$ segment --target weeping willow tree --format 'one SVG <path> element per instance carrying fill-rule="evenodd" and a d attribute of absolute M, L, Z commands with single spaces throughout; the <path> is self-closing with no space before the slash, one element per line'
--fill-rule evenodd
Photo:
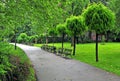
<path fill-rule="evenodd" d="M 96 33 L 96 62 L 100 61 L 98 59 L 98 35 L 101 34 L 102 34 L 108 31 L 113 29 L 115 24 L 115 16 L 113 12 L 108 8 L 101 3 L 92 3 L 94 4 L 90 4 L 84 11 L 82 15 L 83 15 L 85 19 L 85 23 L 88 27 L 90 30 L 94 30 Z"/>

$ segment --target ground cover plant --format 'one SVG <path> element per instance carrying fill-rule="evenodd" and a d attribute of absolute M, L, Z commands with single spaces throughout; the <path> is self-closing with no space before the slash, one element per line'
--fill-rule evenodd
<path fill-rule="evenodd" d="M 101 43 L 99 43 L 99 51 L 98 49 L 99 53 L 99 60 L 101 60 L 97 63 L 96 64 L 95 57 L 95 49 L 94 51 L 95 47 L 95 43 L 89 43 L 85 44 L 77 44 L 76 47 L 76 55 L 71 57 L 73 58 L 71 59 L 74 59 L 87 63 L 96 67 L 98 67 L 104 70 L 114 73 L 118 75 L 120 75 L 120 63 L 119 65 L 120 59 L 119 60 L 120 55 L 120 49 L 119 51 L 120 47 L 120 43 L 105 43 L 104 45 Z M 70 43 L 65 43 L 64 46 L 64 48 L 72 48 Z M 61 47 L 61 43 L 56 43 L 53 45 L 57 47 L 57 48 Z M 35 44 L 35 46 L 40 46 L 43 44 Z M 47 45 L 51 45 L 53 44 L 49 44 Z"/>
<path fill-rule="evenodd" d="M 18 47 L 15 51 L 14 48 L 14 46 L 7 43 L 5 43 L 1 42 L 0 45 L 0 81 L 36 81 L 35 76 L 35 72 L 32 66 L 30 61 L 25 53 L 19 48 Z"/>

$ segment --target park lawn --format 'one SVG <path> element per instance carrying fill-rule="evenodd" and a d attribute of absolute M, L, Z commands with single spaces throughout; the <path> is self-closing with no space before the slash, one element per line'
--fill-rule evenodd
<path fill-rule="evenodd" d="M 98 67 L 104 70 L 106 70 L 115 74 L 120 75 L 120 43 L 105 43 L 105 45 L 104 45 L 100 43 L 99 44 L 99 61 L 97 64 L 95 61 L 95 43 L 89 43 L 85 44 L 77 44 L 76 47 L 76 55 L 74 56 L 72 56 L 72 58 L 80 61 L 83 62 L 87 63 L 96 67 Z M 71 47 L 70 43 L 65 43 L 64 46 L 64 48 L 71 48 Z M 54 46 L 59 47 L 61 47 L 61 43 L 55 43 Z M 36 44 L 38 45 L 34 45 L 37 46 L 41 46 L 41 44 Z M 48 45 L 52 45 L 54 44 L 50 44 Z"/>

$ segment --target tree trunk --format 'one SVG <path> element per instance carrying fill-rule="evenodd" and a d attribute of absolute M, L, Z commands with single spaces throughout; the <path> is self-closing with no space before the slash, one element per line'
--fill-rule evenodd
<path fill-rule="evenodd" d="M 79 39 L 78 41 L 79 37 L 78 35 L 76 38 L 76 43 L 79 44 Z"/>
<path fill-rule="evenodd" d="M 96 62 L 100 61 L 98 59 L 98 34 L 96 32 Z"/>
<path fill-rule="evenodd" d="M 74 34 L 74 43 L 73 54 L 75 56 L 76 44 L 76 34 Z"/>
<path fill-rule="evenodd" d="M 55 38 L 53 35 L 53 45 L 54 47 L 54 42 Z"/>
<path fill-rule="evenodd" d="M 46 37 L 46 46 L 48 43 L 48 37 Z"/>
<path fill-rule="evenodd" d="M 64 45 L 63 47 L 64 43 L 64 34 L 62 34 L 62 52 L 63 54 L 63 49 Z"/>
<path fill-rule="evenodd" d="M 15 28 L 15 50 L 17 49 L 17 45 L 16 42 L 17 44 L 16 35 L 16 26 Z"/>
<path fill-rule="evenodd" d="M 93 32 L 89 31 L 88 32 L 89 39 L 92 39 L 91 35 L 92 33 Z"/>
<path fill-rule="evenodd" d="M 36 37 L 35 39 L 35 44 L 37 44 L 37 40 L 38 41 Z"/>
<path fill-rule="evenodd" d="M 71 48 L 74 44 L 74 37 L 71 37 Z"/>
<path fill-rule="evenodd" d="M 16 43 L 16 37 L 15 39 L 15 51 L 17 48 L 17 43 L 16 45 L 17 41 Z"/>

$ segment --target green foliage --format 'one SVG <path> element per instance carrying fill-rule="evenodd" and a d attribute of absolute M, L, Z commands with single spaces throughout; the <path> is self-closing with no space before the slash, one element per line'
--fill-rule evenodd
<path fill-rule="evenodd" d="M 67 28 L 70 32 L 71 35 L 74 36 L 74 44 L 73 42 L 74 46 L 73 44 L 74 48 L 73 51 L 73 55 L 75 55 L 76 43 L 76 35 L 82 34 L 86 29 L 84 21 L 84 18 L 81 16 L 76 17 L 78 16 L 72 16 L 69 18 L 67 18 L 66 22 Z"/>
<path fill-rule="evenodd" d="M 67 17 L 67 18 L 71 16 L 72 15 L 77 16 L 81 14 L 83 9 L 88 5 L 89 1 L 90 0 L 61 0 L 59 3 L 59 8 L 60 6 L 63 11 L 61 11 L 65 14 L 61 14 L 65 16 L 64 17 L 63 19 Z"/>
<path fill-rule="evenodd" d="M 47 28 L 51 28 L 50 27 L 59 23 L 63 23 L 66 19 L 66 18 L 70 16 L 72 12 L 71 5 L 72 7 L 72 3 L 74 3 L 74 6 L 73 11 L 75 15 L 77 15 L 81 14 L 83 8 L 88 4 L 89 0 L 57 0 L 49 0 L 45 1 L 45 0 L 40 1 L 34 0 L 19 0 L 15 1 L 9 0 L 11 1 L 2 1 L 0 2 L 1 6 L 0 8 L 1 8 L 0 18 L 1 18 L 0 26 L 3 26 L 5 29 L 2 31 L 8 30 L 6 31 L 8 32 L 3 35 L 1 32 L 2 36 L 3 36 L 10 33 L 9 31 L 13 31 L 20 30 L 16 33 L 19 35 L 18 33 L 26 33 L 27 35 L 31 35 L 34 30 L 35 34 L 41 34 L 45 33 Z M 22 31 L 27 30 L 29 30 L 25 32 Z M 30 29 L 32 31 L 29 31 Z"/>
<path fill-rule="evenodd" d="M 120 40 L 120 36 L 119 38 L 120 32 L 120 21 L 119 23 L 120 17 L 120 6 L 119 8 L 120 4 L 119 5 L 120 1 L 120 0 L 111 0 L 109 1 L 107 6 L 115 13 L 116 18 L 115 22 L 116 20 L 116 22 L 114 30 L 109 32 L 109 40 L 113 40 L 116 41 L 114 40 L 119 41 Z"/>
<path fill-rule="evenodd" d="M 50 28 L 48 32 L 49 34 L 49 35 L 54 37 L 55 36 L 57 35 L 56 29 L 55 28 L 51 28 L 51 30 Z"/>
<path fill-rule="evenodd" d="M 38 35 L 34 35 L 35 39 L 36 38 L 40 37 Z"/>
<path fill-rule="evenodd" d="M 22 43 L 22 38 L 19 36 L 17 39 L 18 44 L 19 43 Z"/>
<path fill-rule="evenodd" d="M 29 38 L 29 42 L 32 43 L 33 43 L 34 40 L 38 38 L 38 35 L 34 35 L 32 36 L 28 36 Z"/>
<path fill-rule="evenodd" d="M 67 18 L 66 23 L 67 28 L 73 36 L 74 34 L 77 35 L 83 33 L 86 29 L 84 21 L 84 18 L 81 16 L 76 17 L 78 16 L 72 16 L 69 18 Z"/>
<path fill-rule="evenodd" d="M 24 39 L 27 37 L 27 34 L 25 33 L 21 33 L 20 36 L 23 40 Z"/>
<path fill-rule="evenodd" d="M 90 0 L 91 3 L 96 3 L 101 2 L 106 5 L 108 1 L 111 1 L 109 0 Z"/>
<path fill-rule="evenodd" d="M 19 27 L 17 27 L 16 32 L 17 30 L 17 35 L 22 34 L 20 33 L 25 33 L 30 36 L 35 34 L 35 31 L 34 33 L 33 28 L 30 22 L 29 22 L 27 23 L 26 23 L 22 25 Z"/>
<path fill-rule="evenodd" d="M 120 17 L 120 7 L 119 9 L 120 3 L 119 5 L 120 1 L 120 0 L 110 0 L 109 5 L 109 6 L 114 13 L 115 13 L 116 17 L 116 26 L 119 27 L 120 27 L 120 21 L 119 23 Z"/>
<path fill-rule="evenodd" d="M 92 3 L 94 4 L 90 4 L 87 8 L 88 9 L 85 9 L 82 15 L 83 15 L 85 19 L 85 23 L 89 28 L 90 30 L 94 30 L 99 34 L 103 33 L 109 30 L 112 30 L 115 24 L 115 16 L 113 12 L 101 3 Z"/>
<path fill-rule="evenodd" d="M 6 72 L 11 70 L 11 67 L 13 67 L 11 63 L 9 61 L 9 55 L 11 46 L 10 48 L 9 44 L 3 43 L 5 42 L 0 42 L 0 76 L 6 73 Z"/>
<path fill-rule="evenodd" d="M 57 30 L 60 35 L 61 33 L 61 35 L 66 33 L 66 25 L 64 24 L 58 24 L 57 26 Z"/>
<path fill-rule="evenodd" d="M 24 52 L 25 51 L 23 51 L 19 48 L 16 50 L 14 50 L 14 46 L 4 42 L 0 42 L 0 80 L 3 81 L 7 81 L 11 80 L 12 81 L 17 81 L 15 80 L 20 81 L 36 81 L 35 77 L 35 73 L 32 66 L 31 65 L 30 61 L 27 56 Z"/>
<path fill-rule="evenodd" d="M 26 33 L 22 33 L 18 36 L 17 41 L 18 39 L 18 42 L 22 43 L 20 42 L 25 43 L 26 43 L 28 39 L 28 37 Z"/>

